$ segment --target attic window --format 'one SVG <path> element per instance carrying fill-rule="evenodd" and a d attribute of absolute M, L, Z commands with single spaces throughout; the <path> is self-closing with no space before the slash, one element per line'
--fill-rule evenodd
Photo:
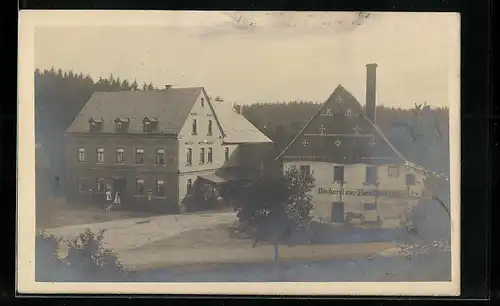
<path fill-rule="evenodd" d="M 125 132 L 128 130 L 129 124 L 129 119 L 127 118 L 122 118 L 118 117 L 120 118 L 115 119 L 116 132 Z"/>
<path fill-rule="evenodd" d="M 103 120 L 101 119 L 97 119 L 91 118 L 89 121 L 89 128 L 90 132 L 98 132 L 102 130 Z"/>
<path fill-rule="evenodd" d="M 158 121 L 156 120 L 157 119 L 145 117 L 143 121 L 143 132 L 152 132 L 157 130 L 158 125 Z"/>

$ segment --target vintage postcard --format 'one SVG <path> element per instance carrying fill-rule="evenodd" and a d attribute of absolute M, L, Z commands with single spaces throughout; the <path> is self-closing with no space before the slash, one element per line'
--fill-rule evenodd
<path fill-rule="evenodd" d="M 460 15 L 452 13 L 332 12 L 127 11 L 21 11 L 19 21 L 19 78 L 17 284 L 20 293 L 83 293 L 321 295 L 459 295 L 460 270 L 460 143 Z"/>

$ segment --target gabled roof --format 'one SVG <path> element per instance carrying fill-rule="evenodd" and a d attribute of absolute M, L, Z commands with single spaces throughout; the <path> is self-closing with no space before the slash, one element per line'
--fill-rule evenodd
<path fill-rule="evenodd" d="M 345 89 L 340 84 L 333 92 L 323 105 L 276 159 L 322 161 L 343 164 L 361 163 L 366 164 L 405 164 L 406 160 L 402 155 L 387 139 L 376 124 L 369 120 L 359 102 Z"/>
<path fill-rule="evenodd" d="M 259 130 L 242 115 L 238 113 L 234 110 L 232 105 L 224 102 L 213 102 L 212 105 L 225 135 L 223 141 L 226 143 L 273 143 L 270 139 Z"/>
<path fill-rule="evenodd" d="M 89 127 L 88 125 L 91 118 L 103 120 L 102 133 L 115 132 L 115 119 L 120 118 L 129 118 L 130 122 L 128 132 L 133 133 L 140 133 L 143 131 L 142 124 L 145 117 L 158 120 L 158 133 L 175 134 L 179 133 L 185 122 L 200 93 L 205 91 L 202 87 L 193 87 L 191 88 L 169 88 L 168 90 L 150 91 L 132 91 L 110 92 L 100 92 L 94 93 L 75 119 L 66 132 L 70 133 L 79 132 L 87 132 Z"/>

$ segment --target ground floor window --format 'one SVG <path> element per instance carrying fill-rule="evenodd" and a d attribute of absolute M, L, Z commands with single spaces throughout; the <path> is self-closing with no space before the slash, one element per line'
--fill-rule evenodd
<path fill-rule="evenodd" d="M 138 194 L 144 194 L 144 180 L 140 179 L 137 179 L 136 182 L 136 188 L 135 193 Z"/>
<path fill-rule="evenodd" d="M 164 188 L 164 181 L 162 180 L 157 180 L 156 183 L 156 192 L 157 196 L 163 196 L 165 195 Z"/>
<path fill-rule="evenodd" d="M 97 178 L 96 181 L 96 192 L 99 193 L 103 193 L 105 188 L 105 182 L 104 178 Z"/>
<path fill-rule="evenodd" d="M 85 186 L 85 178 L 78 178 L 77 186 L 78 190 L 78 192 L 85 192 L 86 187 Z"/>

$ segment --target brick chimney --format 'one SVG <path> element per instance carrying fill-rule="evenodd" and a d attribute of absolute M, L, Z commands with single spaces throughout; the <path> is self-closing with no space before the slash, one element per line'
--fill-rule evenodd
<path fill-rule="evenodd" d="M 376 73 L 377 63 L 371 63 L 366 65 L 366 99 L 365 103 L 366 109 L 366 113 L 369 119 L 374 123 L 376 123 Z"/>

